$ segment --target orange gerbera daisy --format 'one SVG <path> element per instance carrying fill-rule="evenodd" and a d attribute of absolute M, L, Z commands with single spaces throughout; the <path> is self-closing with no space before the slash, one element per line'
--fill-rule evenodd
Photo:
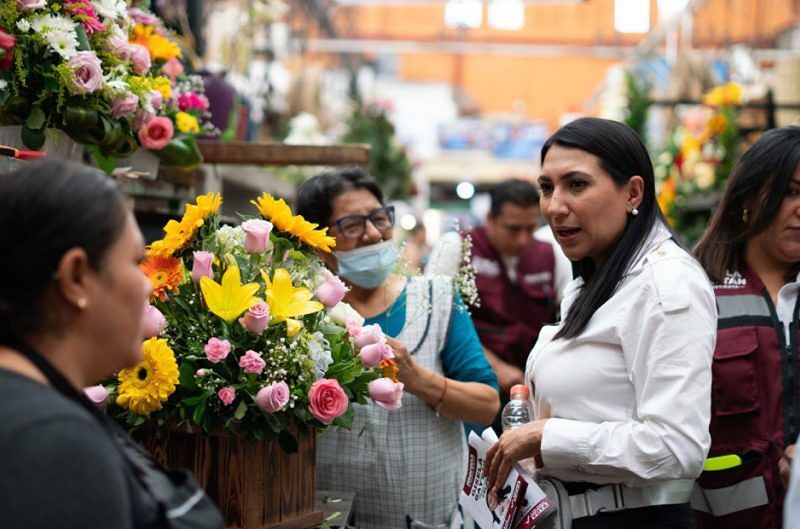
<path fill-rule="evenodd" d="M 153 26 L 148 26 L 141 24 L 137 24 L 134 28 L 133 35 L 130 39 L 130 42 L 144 46 L 148 51 L 152 60 L 161 60 L 166 61 L 172 58 L 182 58 L 182 52 L 180 48 L 177 44 L 166 37 L 158 34 Z"/>
<path fill-rule="evenodd" d="M 163 301 L 167 299 L 167 291 L 178 293 L 178 287 L 184 282 L 184 268 L 181 260 L 173 257 L 167 257 L 154 254 L 149 254 L 145 261 L 141 263 L 140 268 L 149 278 L 153 288 L 151 296 L 151 301 L 157 298 Z"/>

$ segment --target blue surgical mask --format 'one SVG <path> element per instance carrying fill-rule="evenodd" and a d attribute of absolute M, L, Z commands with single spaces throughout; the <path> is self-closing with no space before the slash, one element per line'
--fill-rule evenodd
<path fill-rule="evenodd" d="M 355 285 L 364 288 L 376 288 L 382 284 L 390 272 L 394 271 L 398 258 L 398 251 L 393 239 L 348 251 L 335 252 L 338 265 L 338 275 Z"/>

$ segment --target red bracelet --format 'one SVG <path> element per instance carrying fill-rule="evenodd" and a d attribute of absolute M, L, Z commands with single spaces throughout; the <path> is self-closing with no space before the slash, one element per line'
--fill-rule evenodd
<path fill-rule="evenodd" d="M 440 410 L 443 404 L 447 389 L 447 385 L 448 381 L 447 377 L 443 376 L 442 376 L 444 383 L 442 393 L 439 399 L 438 404 L 435 408 L 436 416 L 439 417 L 440 415 Z"/>

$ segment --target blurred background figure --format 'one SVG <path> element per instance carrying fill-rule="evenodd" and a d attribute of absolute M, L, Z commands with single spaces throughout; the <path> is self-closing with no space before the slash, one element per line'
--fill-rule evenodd
<path fill-rule="evenodd" d="M 424 224 L 418 220 L 413 228 L 408 232 L 408 236 L 405 241 L 404 252 L 404 256 L 408 261 L 411 266 L 419 270 L 424 270 L 429 255 L 431 251 L 431 247 L 427 244 L 426 239 L 427 233 Z"/>
<path fill-rule="evenodd" d="M 532 183 L 519 179 L 511 179 L 495 186 L 491 191 L 491 206 L 484 225 L 472 230 L 472 262 L 476 272 L 476 283 L 480 299 L 480 306 L 470 311 L 487 358 L 498 376 L 503 404 L 508 400 L 509 389 L 514 385 L 523 383 L 523 373 L 528 354 L 533 346 L 543 325 L 554 323 L 556 319 L 555 256 L 552 244 L 535 239 L 534 232 L 539 226 L 540 213 L 538 192 Z M 494 426 L 499 431 L 499 417 Z"/>

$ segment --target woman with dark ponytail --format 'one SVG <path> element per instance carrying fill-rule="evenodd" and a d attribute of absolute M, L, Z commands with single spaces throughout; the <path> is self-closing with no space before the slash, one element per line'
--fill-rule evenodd
<path fill-rule="evenodd" d="M 221 515 L 188 475 L 164 472 L 85 398 L 82 389 L 138 362 L 141 354 L 143 309 L 152 287 L 138 266 L 145 253 L 143 237 L 116 184 L 95 169 L 50 159 L 0 177 L 0 403 L 0 526 L 18 529 L 138 528 L 223 527 Z"/>
<path fill-rule="evenodd" d="M 689 528 L 695 526 L 689 501 L 694 479 L 700 474 L 710 441 L 708 433 L 712 352 L 715 340 L 716 310 L 711 286 L 701 267 L 676 241 L 656 203 L 653 169 L 646 148 L 634 131 L 618 122 L 585 117 L 560 128 L 544 145 L 541 157 L 541 210 L 565 254 L 573 263 L 574 280 L 567 286 L 561 308 L 563 321 L 542 331 L 528 359 L 526 377 L 532 395 L 535 420 L 503 434 L 487 455 L 486 468 L 492 488 L 500 487 L 513 463 L 531 457 L 540 473 L 563 481 L 572 507 L 573 528 Z"/>

